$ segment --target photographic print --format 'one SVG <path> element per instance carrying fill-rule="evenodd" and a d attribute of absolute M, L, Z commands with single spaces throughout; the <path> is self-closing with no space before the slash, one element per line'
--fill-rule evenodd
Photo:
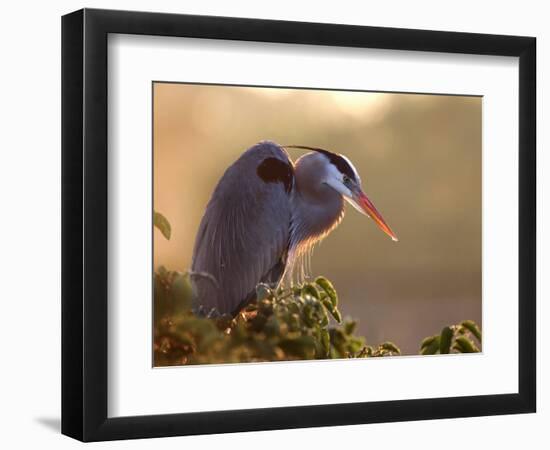
<path fill-rule="evenodd" d="M 153 132 L 153 366 L 165 366 L 470 353 L 482 351 L 481 247 L 482 243 L 482 96 L 471 96 L 153 82 Z"/>
<path fill-rule="evenodd" d="M 82 9 L 62 17 L 62 434 L 84 441 L 95 441 L 527 413 L 536 411 L 536 41 L 533 37 L 227 17 Z M 246 379 L 263 389 L 217 389 L 215 395 L 204 395 L 222 380 L 233 387 Z"/>

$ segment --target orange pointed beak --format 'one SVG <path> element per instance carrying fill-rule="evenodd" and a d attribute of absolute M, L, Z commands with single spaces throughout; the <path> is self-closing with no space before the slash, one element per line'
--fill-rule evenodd
<path fill-rule="evenodd" d="M 353 194 L 353 201 L 352 203 L 354 207 L 371 218 L 378 226 L 381 230 L 387 234 L 394 241 L 398 241 L 398 238 L 385 221 L 374 205 L 369 199 L 366 195 L 361 189 L 357 189 Z"/>

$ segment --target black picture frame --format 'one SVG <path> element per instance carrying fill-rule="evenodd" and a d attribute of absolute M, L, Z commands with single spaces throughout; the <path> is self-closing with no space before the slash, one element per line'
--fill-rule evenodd
<path fill-rule="evenodd" d="M 528 37 L 401 29 L 219 17 L 83 9 L 62 17 L 62 433 L 83 441 L 92 441 L 338 425 L 536 412 L 536 57 L 536 38 Z M 107 169 L 107 38 L 109 33 L 168 36 L 333 46 L 510 56 L 519 57 L 519 304 L 519 393 L 492 395 L 273 408 L 108 418 L 107 413 L 108 386 L 107 373 L 107 282 L 108 254 L 107 202 L 108 194 Z"/>

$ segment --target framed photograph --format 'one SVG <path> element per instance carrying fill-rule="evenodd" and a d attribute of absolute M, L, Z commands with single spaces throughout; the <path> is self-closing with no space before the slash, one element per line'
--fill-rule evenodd
<path fill-rule="evenodd" d="M 535 37 L 524 37 L 232 18 L 84 9 L 62 17 L 62 289 L 62 433 L 83 441 L 92 441 L 535 412 L 536 405 L 536 180 Z"/>

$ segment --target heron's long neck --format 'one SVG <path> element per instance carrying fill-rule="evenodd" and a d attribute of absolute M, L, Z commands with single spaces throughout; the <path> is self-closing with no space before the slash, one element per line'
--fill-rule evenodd
<path fill-rule="evenodd" d="M 295 281 L 302 282 L 311 271 L 310 266 L 311 253 L 315 245 L 334 229 L 342 220 L 344 212 L 344 201 L 341 195 L 330 187 L 321 181 L 326 178 L 326 162 L 319 153 L 310 153 L 303 156 L 296 161 L 294 172 L 294 184 L 291 197 L 291 205 L 292 211 L 290 233 L 290 243 L 285 274 L 285 279 L 291 283 Z"/>

